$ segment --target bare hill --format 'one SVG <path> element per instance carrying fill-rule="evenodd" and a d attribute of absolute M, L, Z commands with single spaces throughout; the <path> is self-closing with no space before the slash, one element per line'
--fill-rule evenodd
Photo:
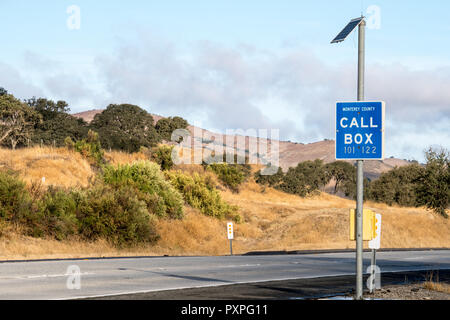
<path fill-rule="evenodd" d="M 86 111 L 79 113 L 74 114 L 72 115 L 78 118 L 81 118 L 87 122 L 89 123 L 94 119 L 95 115 L 99 114 L 104 110 L 88 110 L 90 111 Z"/>

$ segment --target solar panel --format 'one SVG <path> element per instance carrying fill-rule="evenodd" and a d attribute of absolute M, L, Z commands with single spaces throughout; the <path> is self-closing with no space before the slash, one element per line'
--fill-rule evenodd
<path fill-rule="evenodd" d="M 344 41 L 353 30 L 361 23 L 364 18 L 365 17 L 362 17 L 351 20 L 350 22 L 336 37 L 331 43 L 336 43 Z"/>

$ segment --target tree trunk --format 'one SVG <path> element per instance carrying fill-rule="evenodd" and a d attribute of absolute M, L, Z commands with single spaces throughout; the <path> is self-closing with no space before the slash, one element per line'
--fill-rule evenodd
<path fill-rule="evenodd" d="M 5 140 L 13 130 L 11 129 L 10 129 L 6 131 L 0 139 L 0 143 L 2 143 L 4 139 Z"/>

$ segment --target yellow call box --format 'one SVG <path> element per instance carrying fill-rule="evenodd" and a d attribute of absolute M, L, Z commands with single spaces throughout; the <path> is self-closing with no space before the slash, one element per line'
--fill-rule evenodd
<path fill-rule="evenodd" d="M 363 209 L 363 241 L 370 241 L 376 238 L 376 213 L 369 209 Z M 351 208 L 350 213 L 350 240 L 355 242 L 356 238 L 356 210 Z"/>

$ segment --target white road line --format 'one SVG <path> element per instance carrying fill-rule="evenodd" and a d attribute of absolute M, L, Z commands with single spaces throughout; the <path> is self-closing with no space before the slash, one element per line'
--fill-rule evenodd
<path fill-rule="evenodd" d="M 51 278 L 64 277 L 73 276 L 73 274 L 48 274 L 50 275 L 45 274 L 43 275 L 30 275 L 18 276 L 14 276 L 0 277 L 0 280 L 27 280 L 32 279 L 47 278 Z M 90 275 L 94 275 L 95 273 L 86 272 L 78 274 L 81 276 Z"/>
<path fill-rule="evenodd" d="M 215 268 L 229 268 L 246 267 L 254 267 L 261 266 L 261 264 L 246 264 L 242 265 L 229 265 L 219 266 L 215 266 Z"/>

